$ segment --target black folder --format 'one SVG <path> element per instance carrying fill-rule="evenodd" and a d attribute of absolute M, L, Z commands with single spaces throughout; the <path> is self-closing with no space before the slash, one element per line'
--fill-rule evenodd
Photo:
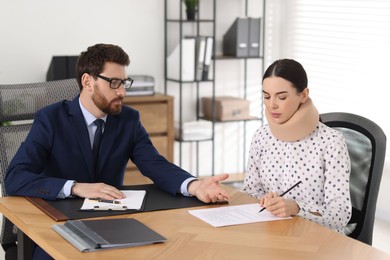
<path fill-rule="evenodd" d="M 223 37 L 223 54 L 227 56 L 244 57 L 248 57 L 248 48 L 249 30 L 248 32 L 249 26 L 249 19 L 245 18 L 237 18 L 228 30 Z"/>
<path fill-rule="evenodd" d="M 260 32 L 261 18 L 254 18 L 248 17 L 246 18 L 237 18 L 228 30 L 223 37 L 223 54 L 227 56 L 242 57 L 260 57 Z"/>
<path fill-rule="evenodd" d="M 53 56 L 50 63 L 48 71 L 47 70 L 46 80 L 49 81 L 65 79 L 76 78 L 76 65 L 78 58 L 78 56 Z"/>
<path fill-rule="evenodd" d="M 106 249 L 130 247 L 164 242 L 167 239 L 137 220 L 130 218 L 118 218 L 114 219 L 84 220 L 69 220 L 64 223 L 66 224 L 56 224 L 51 227 L 69 242 L 82 252 L 88 252 Z"/>
<path fill-rule="evenodd" d="M 125 186 L 120 189 L 125 190 L 146 190 L 146 194 L 143 207 L 141 210 L 136 210 L 132 209 L 120 211 L 81 211 L 80 209 L 83 203 L 84 199 L 80 198 L 67 199 L 63 199 L 51 201 L 33 197 L 28 197 L 26 198 L 56 221 L 60 221 L 98 217 L 107 216 L 119 215 L 140 212 L 144 212 L 160 210 L 195 207 L 207 205 L 194 197 L 187 197 L 180 195 L 174 196 L 158 188 L 153 184 Z"/>

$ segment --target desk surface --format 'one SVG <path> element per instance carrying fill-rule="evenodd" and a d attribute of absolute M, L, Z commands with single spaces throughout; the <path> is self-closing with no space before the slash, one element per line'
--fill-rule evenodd
<path fill-rule="evenodd" d="M 210 259 L 351 259 L 390 259 L 390 255 L 365 244 L 298 217 L 287 220 L 257 223 L 218 228 L 213 227 L 189 214 L 187 209 L 180 209 L 159 211 L 117 216 L 121 217 L 125 216 L 137 219 L 168 239 L 166 243 L 121 249 L 115 249 L 97 252 L 81 253 L 59 235 L 50 228 L 56 222 L 42 212 L 23 197 L 2 197 L 0 201 L 0 211 L 27 235 L 56 259 Z M 254 199 L 247 196 L 236 190 L 228 188 L 232 196 L 231 205 L 236 205 L 254 202 Z"/>

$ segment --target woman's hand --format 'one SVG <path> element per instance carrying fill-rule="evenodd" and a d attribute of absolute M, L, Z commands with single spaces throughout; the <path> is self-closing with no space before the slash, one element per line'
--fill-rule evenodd
<path fill-rule="evenodd" d="M 298 214 L 300 209 L 298 205 L 294 200 L 290 199 L 286 199 L 282 197 L 280 197 L 278 193 L 274 192 L 271 192 L 266 194 L 259 199 L 259 203 L 261 207 L 265 207 L 267 211 L 268 211 L 273 215 L 279 217 L 287 217 Z"/>

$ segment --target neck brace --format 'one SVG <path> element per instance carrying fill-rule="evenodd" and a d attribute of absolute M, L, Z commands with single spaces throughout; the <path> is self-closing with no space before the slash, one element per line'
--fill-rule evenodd
<path fill-rule="evenodd" d="M 299 108 L 289 120 L 281 124 L 274 123 L 270 114 L 266 109 L 265 114 L 272 134 L 278 139 L 284 141 L 290 142 L 295 141 L 302 139 L 313 132 L 317 126 L 319 121 L 319 114 L 310 97 L 305 103 L 301 104 Z"/>

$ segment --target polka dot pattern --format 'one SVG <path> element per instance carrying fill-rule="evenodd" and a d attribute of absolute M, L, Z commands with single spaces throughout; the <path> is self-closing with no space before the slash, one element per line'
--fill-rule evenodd
<path fill-rule="evenodd" d="M 250 195 L 259 198 L 269 192 L 276 192 L 280 194 L 299 181 L 303 182 L 283 197 L 296 200 L 301 209 L 298 215 L 334 230 L 343 233 L 344 228 L 351 216 L 351 205 L 349 189 L 350 161 L 345 139 L 341 133 L 320 123 L 314 131 L 304 139 L 293 142 L 287 142 L 276 139 L 271 133 L 268 125 L 263 126 L 254 133 L 251 145 L 247 169 L 244 182 L 243 190 Z M 315 215 L 310 212 L 319 212 L 320 216 Z"/>

